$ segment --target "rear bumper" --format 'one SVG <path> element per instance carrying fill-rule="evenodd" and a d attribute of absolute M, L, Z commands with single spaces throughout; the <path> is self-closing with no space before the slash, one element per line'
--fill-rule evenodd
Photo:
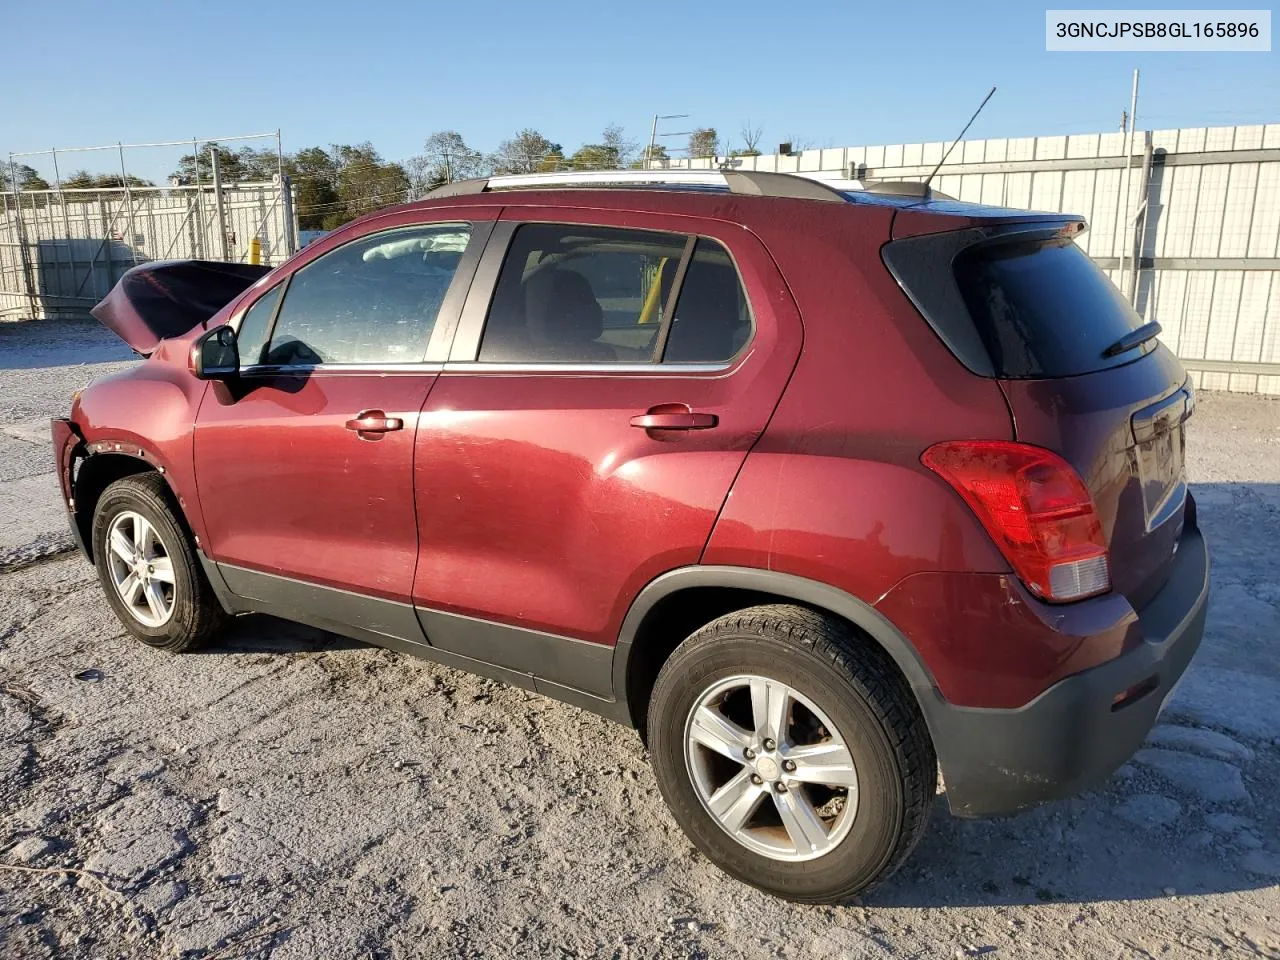
<path fill-rule="evenodd" d="M 1209 561 L 1204 538 L 1192 523 L 1181 537 L 1173 572 L 1163 589 L 1137 614 L 1143 642 L 1115 659 L 1064 678 L 1027 704 L 1012 710 L 954 706 L 937 697 L 926 709 L 953 814 L 961 817 L 977 817 L 1009 813 L 1069 795 L 1102 782 L 1138 750 L 1202 639 L 1209 594 Z M 1117 706 L 1115 699 L 1136 688 L 1135 692 Z"/>

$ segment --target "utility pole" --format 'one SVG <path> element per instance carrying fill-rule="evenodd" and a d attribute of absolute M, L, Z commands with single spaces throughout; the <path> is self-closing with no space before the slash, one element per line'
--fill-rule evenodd
<path fill-rule="evenodd" d="M 1136 127 L 1136 116 L 1139 86 L 1139 70 L 1135 68 L 1133 73 L 1131 106 L 1128 117 L 1129 125 L 1126 141 L 1126 160 L 1122 193 L 1123 199 L 1119 208 L 1122 243 L 1120 254 L 1120 281 L 1118 285 L 1121 290 L 1126 289 L 1125 279 L 1127 264 L 1132 253 L 1133 239 L 1133 230 L 1130 215 L 1131 172 L 1133 156 L 1134 134 Z M 1134 267 L 1136 271 L 1136 261 Z"/>

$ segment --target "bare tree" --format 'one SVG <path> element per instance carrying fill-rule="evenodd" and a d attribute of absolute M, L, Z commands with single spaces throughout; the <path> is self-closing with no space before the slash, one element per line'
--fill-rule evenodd
<path fill-rule="evenodd" d="M 491 159 L 495 174 L 520 174 L 537 172 L 546 157 L 555 152 L 562 152 L 561 146 L 550 141 L 535 129 L 525 128 L 513 138 L 500 143 L 498 149 Z"/>
<path fill-rule="evenodd" d="M 718 134 L 715 128 L 697 128 L 690 134 L 688 144 L 688 155 L 692 158 L 714 157 L 719 151 L 719 143 Z"/>
<path fill-rule="evenodd" d="M 762 128 L 754 125 L 748 120 L 743 123 L 739 132 L 744 144 L 744 149 L 739 152 L 743 155 L 759 155 L 759 147 L 762 137 Z"/>
<path fill-rule="evenodd" d="M 626 167 L 637 155 L 638 144 L 636 140 L 626 137 L 624 129 L 615 123 L 610 123 L 603 129 L 601 145 L 611 155 L 613 166 L 618 169 Z"/>
<path fill-rule="evenodd" d="M 440 185 L 481 175 L 484 167 L 484 159 L 482 154 L 468 146 L 461 135 L 455 131 L 437 131 L 425 140 L 423 153 L 408 160 L 408 170 L 414 193 L 420 195 Z"/>

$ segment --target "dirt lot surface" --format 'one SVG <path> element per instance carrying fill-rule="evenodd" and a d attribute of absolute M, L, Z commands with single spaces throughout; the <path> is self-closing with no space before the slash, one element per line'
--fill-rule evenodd
<path fill-rule="evenodd" d="M 129 640 L 105 604 L 91 568 L 69 548 L 47 448 L 47 417 L 66 411 L 71 391 L 130 362 L 128 352 L 90 324 L 0 324 L 0 957 L 233 957 L 314 958 L 446 956 L 961 957 L 1280 956 L 1280 471 L 1280 403 L 1242 396 L 1203 394 L 1189 440 L 1190 471 L 1214 562 L 1214 596 L 1205 644 L 1148 745 L 1101 790 L 1015 818 L 980 822 L 951 820 L 940 797 L 925 841 L 898 875 L 856 903 L 837 908 L 794 907 L 728 880 L 694 851 L 665 811 L 637 735 L 579 710 L 437 666 L 263 617 L 245 618 L 206 652 L 172 658 Z"/>

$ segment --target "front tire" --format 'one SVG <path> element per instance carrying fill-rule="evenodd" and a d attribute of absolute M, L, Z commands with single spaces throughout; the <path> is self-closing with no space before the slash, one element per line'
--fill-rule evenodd
<path fill-rule="evenodd" d="M 698 848 L 728 874 L 774 895 L 799 902 L 828 903 L 843 901 L 889 875 L 908 856 L 924 831 L 936 783 L 936 758 L 914 696 L 888 656 L 842 621 L 795 605 L 770 605 L 731 613 L 705 626 L 682 643 L 663 666 L 651 697 L 648 721 L 653 762 L 660 790 L 678 822 Z"/>
<path fill-rule="evenodd" d="M 158 473 L 142 473 L 123 478 L 106 487 L 95 507 L 91 533 L 95 566 L 108 602 L 127 631 L 146 645 L 171 652 L 181 652 L 199 645 L 223 623 L 224 613 L 200 567 L 189 535 L 179 518 L 168 487 Z"/>

